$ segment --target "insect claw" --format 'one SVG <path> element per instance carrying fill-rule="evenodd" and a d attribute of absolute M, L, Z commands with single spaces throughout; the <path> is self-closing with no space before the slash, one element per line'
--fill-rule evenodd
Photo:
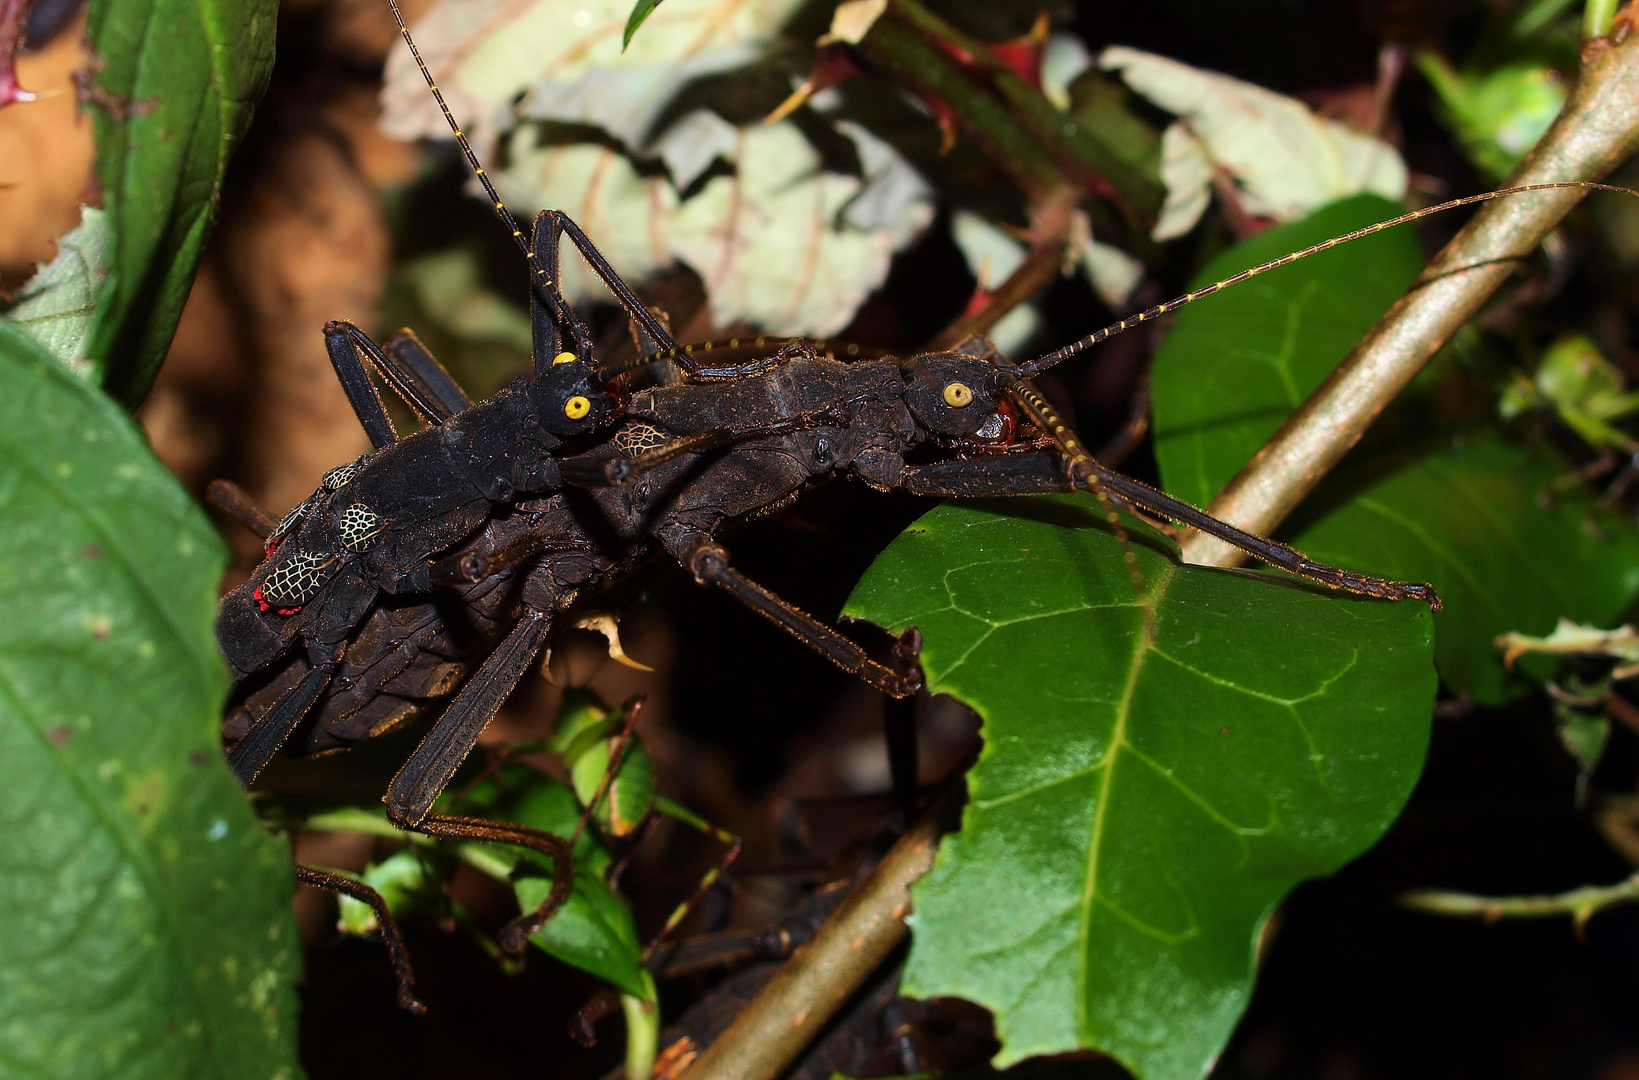
<path fill-rule="evenodd" d="M 557 681 L 550 668 L 552 653 L 551 647 L 548 645 L 543 648 L 542 658 L 540 664 L 540 671 L 544 679 L 551 685 L 556 688 L 562 689 L 562 685 Z"/>

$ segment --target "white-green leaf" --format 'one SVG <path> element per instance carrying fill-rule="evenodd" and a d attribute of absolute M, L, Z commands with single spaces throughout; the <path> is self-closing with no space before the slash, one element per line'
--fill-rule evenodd
<path fill-rule="evenodd" d="M 1100 68 L 1118 72 L 1130 87 L 1180 120 L 1164 137 L 1163 179 L 1168 183 L 1168 199 L 1153 235 L 1161 240 L 1187 233 L 1207 205 L 1212 173 L 1221 168 L 1238 184 L 1244 209 L 1253 215 L 1287 222 L 1348 194 L 1374 192 L 1398 200 L 1406 193 L 1407 171 L 1397 152 L 1389 144 L 1312 113 L 1302 102 L 1255 85 L 1135 49 L 1119 46 L 1106 49 L 1099 57 Z"/>
<path fill-rule="evenodd" d="M 83 207 L 81 224 L 58 239 L 58 255 L 51 263 L 44 265 L 7 305 L 0 306 L 0 316 L 24 330 L 61 363 L 80 376 L 96 382 L 101 377 L 100 367 L 85 356 L 84 349 L 89 334 L 97 298 L 109 271 L 108 233 L 105 212 L 99 208 Z"/>

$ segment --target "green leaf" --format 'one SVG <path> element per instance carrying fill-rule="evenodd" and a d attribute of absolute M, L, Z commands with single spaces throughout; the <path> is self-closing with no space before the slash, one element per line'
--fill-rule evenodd
<path fill-rule="evenodd" d="M 290 906 L 293 884 L 288 851 L 259 828 L 221 756 L 218 727 L 228 682 L 210 630 L 225 553 L 215 531 L 170 474 L 153 459 L 140 432 L 117 405 L 64 370 L 18 329 L 0 324 L 0 583 L 0 817 L 6 832 L 0 879 L 0 1071 L 22 1077 L 295 1078 L 295 1000 L 290 986 L 300 959 Z"/>
<path fill-rule="evenodd" d="M 1352 465 L 1348 475 L 1333 475 L 1298 513 L 1294 545 L 1320 561 L 1394 578 L 1431 582 L 1446 604 L 1437 617 L 1437 667 L 1448 688 L 1489 706 L 1525 693 L 1529 683 L 1506 672 L 1493 641 L 1503 632 L 1544 633 L 1561 617 L 1603 625 L 1618 617 L 1639 593 L 1639 533 L 1609 514 L 1594 515 L 1591 500 L 1579 490 L 1544 509 L 1537 497 L 1571 468 L 1555 455 L 1514 446 L 1484 429 L 1435 446 L 1404 447 Z M 1402 228 L 1339 247 L 1204 299 L 1180 312 L 1174 329 L 1157 355 L 1153 381 L 1154 429 L 1163 486 L 1177 496 L 1203 507 L 1350 350 L 1414 277 L 1422 259 L 1411 234 Z M 1334 204 L 1293 225 L 1270 230 L 1228 252 L 1204 271 L 1198 285 L 1390 215 L 1397 209 L 1383 200 L 1357 198 Z"/>
<path fill-rule="evenodd" d="M 1155 358 L 1152 376 L 1155 452 L 1167 492 L 1204 507 L 1413 281 L 1424 263 L 1414 230 L 1404 226 L 1311 257 L 1203 299 L 1182 310 Z M 1364 195 L 1335 202 L 1294 223 L 1266 230 L 1216 258 L 1190 286 L 1196 289 L 1257 264 L 1399 214 L 1400 207 L 1381 197 Z"/>
<path fill-rule="evenodd" d="M 641 947 L 629 905 L 596 875 L 577 872 L 569 900 L 530 940 L 550 955 L 608 981 L 628 993 L 653 1001 L 650 988 L 642 979 Z M 551 878 L 531 876 L 518 879 L 514 887 L 522 910 L 534 910 L 550 891 Z"/>
<path fill-rule="evenodd" d="M 1417 778 L 1425 749 L 1434 689 L 1428 608 L 1334 595 L 1270 575 L 1182 566 L 1156 534 L 1134 532 L 1134 546 L 1148 591 L 1138 604 L 1118 547 L 1092 499 L 1042 498 L 945 506 L 924 517 L 876 560 L 846 610 L 897 632 L 911 623 L 922 628 L 929 687 L 969 702 L 984 718 L 985 751 L 971 775 L 962 831 L 946 841 L 932 872 L 913 892 L 913 944 L 903 988 L 916 996 L 957 995 L 992 1008 L 1003 1047 L 999 1063 L 1089 1047 L 1112 1054 L 1140 1076 L 1178 1078 L 1205 1074 L 1250 998 L 1259 930 L 1275 905 L 1301 879 L 1331 872 L 1373 843 L 1394 818 Z"/>
<path fill-rule="evenodd" d="M 563 907 L 530 940 L 555 958 L 605 979 L 625 991 L 649 999 L 641 969 L 641 946 L 629 906 L 602 880 L 612 862 L 607 851 L 589 829 L 582 832 L 573 851 L 575 869 L 571 894 Z M 571 788 L 524 765 L 512 764 L 475 790 L 478 799 L 455 803 L 455 813 L 470 813 L 527 825 L 566 838 L 573 835 L 582 810 Z M 515 859 L 514 886 L 522 911 L 536 908 L 551 889 L 551 860 L 535 854 L 497 846 L 490 849 Z"/>
<path fill-rule="evenodd" d="M 627 48 L 636 32 L 663 0 L 639 0 L 632 9 L 624 30 L 622 42 L 622 52 Z"/>
<path fill-rule="evenodd" d="M 3 309 L 3 318 L 25 330 L 58 361 L 81 376 L 94 380 L 101 378 L 100 364 L 95 365 L 86 358 L 85 345 L 95 313 L 95 305 L 108 271 L 107 231 L 106 214 L 98 208 L 84 207 L 81 225 L 58 239 L 58 256 L 48 265 L 41 268 Z"/>
<path fill-rule="evenodd" d="M 113 238 L 111 286 L 102 301 L 87 354 L 102 368 L 105 388 L 131 406 L 147 392 L 166 352 L 209 233 L 228 157 L 246 128 L 272 67 L 277 0 L 92 0 L 87 34 L 103 63 L 96 82 L 109 105 L 97 111 L 98 170 Z"/>

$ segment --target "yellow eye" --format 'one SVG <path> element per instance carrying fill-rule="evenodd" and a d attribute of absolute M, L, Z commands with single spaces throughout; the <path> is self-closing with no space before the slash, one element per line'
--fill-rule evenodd
<path fill-rule="evenodd" d="M 949 383 L 944 389 L 943 396 L 945 402 L 952 407 L 961 408 L 968 406 L 973 400 L 973 392 L 966 384 L 959 382 Z"/>
<path fill-rule="evenodd" d="M 587 416 L 592 408 L 588 397 L 578 395 L 568 399 L 565 405 L 565 416 L 572 420 L 578 420 Z"/>
<path fill-rule="evenodd" d="M 569 363 L 573 363 L 577 358 L 573 353 L 567 352 L 561 352 L 553 359 L 553 366 Z"/>

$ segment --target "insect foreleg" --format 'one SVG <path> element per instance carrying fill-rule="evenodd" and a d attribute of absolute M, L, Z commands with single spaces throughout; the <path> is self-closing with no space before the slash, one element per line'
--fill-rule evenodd
<path fill-rule="evenodd" d="M 641 301 L 624 282 L 592 242 L 573 220 L 561 211 L 544 211 L 537 219 L 537 232 L 543 219 L 550 218 L 561 231 L 569 237 L 586 261 L 630 319 L 637 324 L 648 337 L 663 349 L 673 349 L 677 345 L 666 327 Z"/>
<path fill-rule="evenodd" d="M 1437 611 L 1441 605 L 1435 590 L 1428 584 L 1397 582 L 1316 563 L 1289 546 L 1245 532 L 1175 498 L 1094 462 L 1092 468 L 1095 479 L 1117 498 L 1156 515 L 1213 535 L 1280 569 L 1349 592 L 1391 600 L 1424 599 Z M 915 494 L 949 497 L 981 497 L 1074 491 L 1062 460 L 1052 453 L 1032 453 L 904 467 L 896 485 Z"/>
<path fill-rule="evenodd" d="M 1434 611 L 1441 610 L 1442 603 L 1432 586 L 1425 583 L 1398 582 L 1353 572 L 1315 562 L 1290 546 L 1248 533 L 1138 481 L 1095 464 L 1097 478 L 1113 493 L 1151 512 L 1217 537 L 1267 563 L 1297 575 L 1349 592 L 1391 600 L 1420 599 L 1427 601 Z"/>
<path fill-rule="evenodd" d="M 379 892 L 362 882 L 336 873 L 298 864 L 295 869 L 298 881 L 317 888 L 347 896 L 369 906 L 373 913 L 398 981 L 398 1005 L 414 1015 L 424 1015 L 427 1007 L 415 996 L 413 974 L 400 931 L 385 901 Z"/>
<path fill-rule="evenodd" d="M 728 552 L 708 537 L 700 536 L 683 541 L 678 559 L 699 584 L 717 586 L 752 611 L 775 623 L 847 672 L 858 677 L 884 693 L 897 698 L 911 696 L 924 687 L 924 677 L 919 661 L 921 637 L 915 628 L 908 629 L 893 648 L 898 670 L 871 659 L 861 647 L 844 635 L 740 574 L 730 565 Z"/>
<path fill-rule="evenodd" d="M 535 218 L 531 243 L 532 261 L 537 269 L 536 288 L 531 290 L 531 312 L 535 371 L 538 376 L 548 372 L 562 350 L 560 325 L 568 328 L 577 356 L 591 357 L 592 347 L 590 332 L 561 293 L 560 239 L 562 230 L 554 212 L 542 210 Z"/>
<path fill-rule="evenodd" d="M 324 334 L 328 354 L 345 393 L 373 446 L 378 449 L 396 442 L 397 435 L 360 355 L 361 348 L 374 361 L 385 367 L 385 359 L 373 341 L 357 327 L 344 321 L 333 321 L 325 325 Z"/>
<path fill-rule="evenodd" d="M 343 645 L 312 642 L 309 646 L 310 669 L 298 684 L 255 724 L 227 755 L 230 765 L 243 786 L 249 786 L 291 734 L 329 684 L 342 657 Z"/>

